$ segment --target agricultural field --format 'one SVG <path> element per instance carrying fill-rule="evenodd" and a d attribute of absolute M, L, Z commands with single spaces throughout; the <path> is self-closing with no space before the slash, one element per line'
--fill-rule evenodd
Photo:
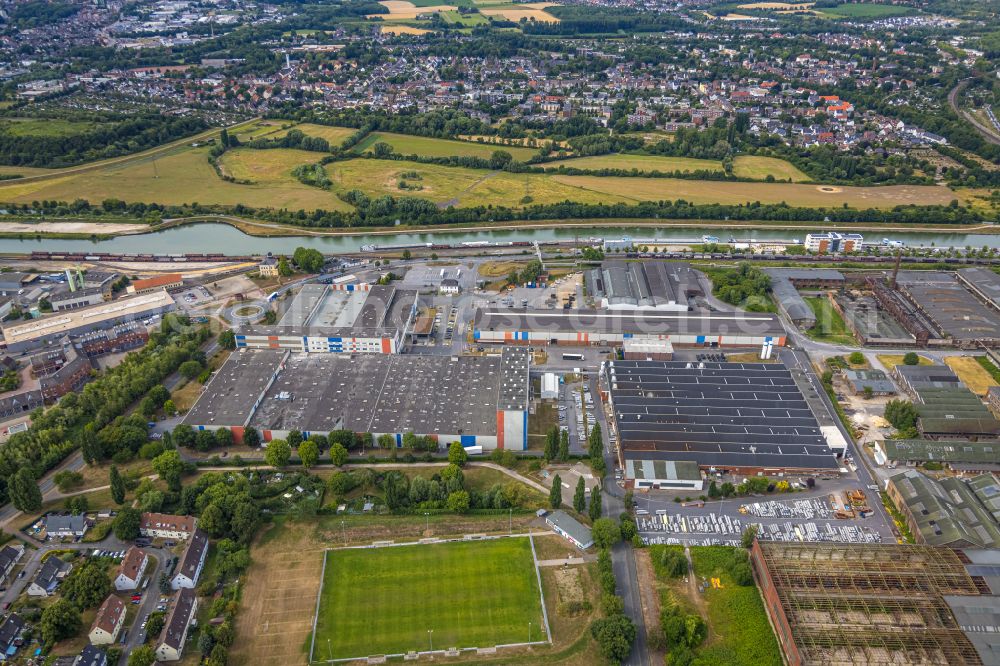
<path fill-rule="evenodd" d="M 973 392 L 980 396 L 985 396 L 989 388 L 998 384 L 987 370 L 973 356 L 950 356 L 945 358 L 945 364 L 952 369 L 962 382 Z"/>
<path fill-rule="evenodd" d="M 311 123 L 302 123 L 293 126 L 268 138 L 278 138 L 283 136 L 293 129 L 298 130 L 311 137 L 326 139 L 332 147 L 337 146 L 347 138 L 354 134 L 358 130 L 354 128 L 330 126 Z"/>
<path fill-rule="evenodd" d="M 621 154 L 604 155 L 572 158 L 546 163 L 543 168 L 550 169 L 557 169 L 561 166 L 573 168 L 596 170 L 607 169 L 638 170 L 642 172 L 658 171 L 664 173 L 679 172 L 708 171 L 722 172 L 722 166 L 720 161 L 714 160 L 679 157 Z"/>
<path fill-rule="evenodd" d="M 530 541 L 524 537 L 475 542 L 462 542 L 351 550 L 328 551 L 316 627 L 314 661 L 425 650 L 433 643 L 436 649 L 452 647 L 482 647 L 528 641 L 529 622 L 534 629 L 532 640 L 544 640 L 540 597 Z"/>
<path fill-rule="evenodd" d="M 909 7 L 887 4 L 857 3 L 847 3 L 831 8 L 824 7 L 820 10 L 821 14 L 837 18 L 856 19 L 872 19 L 908 15 L 914 13 L 913 9 Z"/>
<path fill-rule="evenodd" d="M 596 203 L 630 201 L 624 196 L 590 191 L 561 183 L 549 176 L 538 174 L 515 174 L 507 172 L 423 164 L 409 161 L 361 159 L 333 163 L 327 166 L 327 172 L 337 189 L 359 189 L 371 196 L 391 195 L 422 197 L 443 206 L 516 205 L 527 193 L 534 203 L 555 203 L 567 200 Z M 397 186 L 404 174 L 416 174 L 417 178 L 410 176 L 404 179 L 413 186 L 421 189 L 402 190 Z"/>
<path fill-rule="evenodd" d="M 316 162 L 320 155 L 301 151 L 256 151 L 241 149 L 228 152 L 222 160 L 224 167 L 240 177 L 252 175 L 258 181 L 251 185 L 243 185 L 222 181 L 207 160 L 209 147 L 191 148 L 185 147 L 156 157 L 114 162 L 104 167 L 85 170 L 54 171 L 51 178 L 26 181 L 0 181 L 0 201 L 30 202 L 37 199 L 72 200 L 82 197 L 96 203 L 108 198 L 120 198 L 126 192 L 129 201 L 154 202 L 166 204 L 180 204 L 194 202 L 262 207 L 344 210 L 350 209 L 332 193 L 300 183 L 290 175 L 290 170 L 298 164 Z M 297 153 L 292 159 L 288 152 Z"/>
<path fill-rule="evenodd" d="M 554 175 L 552 180 L 597 193 L 615 194 L 635 200 L 684 199 L 695 204 L 740 204 L 756 201 L 767 204 L 784 202 L 792 206 L 838 207 L 845 205 L 861 208 L 891 208 L 898 205 L 945 205 L 957 197 L 962 198 L 955 192 L 939 186 L 888 186 L 884 187 L 820 186 L 802 184 L 701 181 L 661 178 L 609 177 Z"/>
<path fill-rule="evenodd" d="M 734 158 L 733 171 L 737 177 L 758 180 L 763 180 L 770 175 L 779 181 L 804 182 L 809 180 L 808 176 L 788 161 L 777 158 L 761 156 L 751 156 L 745 155 Z"/>
<path fill-rule="evenodd" d="M 510 153 L 515 160 L 526 161 L 537 153 L 535 149 L 513 146 L 495 146 L 490 144 L 424 137 L 384 132 L 377 132 L 369 135 L 354 148 L 359 152 L 370 152 L 375 144 L 380 142 L 390 144 L 395 152 L 405 156 L 418 155 L 424 157 L 450 157 L 457 156 L 489 159 L 494 152 L 500 150 Z"/>
<path fill-rule="evenodd" d="M 558 18 L 544 10 L 548 7 L 555 6 L 557 3 L 543 2 L 534 3 L 477 3 L 482 14 L 486 16 L 497 17 L 518 23 L 522 18 L 530 21 L 547 22 L 559 22 Z"/>
<path fill-rule="evenodd" d="M 443 4 L 423 5 L 419 6 L 414 3 L 407 0 L 383 0 L 378 3 L 389 9 L 389 14 L 374 14 L 368 15 L 368 18 L 378 17 L 384 19 L 416 19 L 418 15 L 458 9 L 453 5 Z"/>
<path fill-rule="evenodd" d="M 386 24 L 381 27 L 381 32 L 385 34 L 401 35 L 405 34 L 412 35 L 420 35 L 427 34 L 432 31 L 404 24 Z"/>
<path fill-rule="evenodd" d="M 7 118 L 0 121 L 0 132 L 19 137 L 67 137 L 86 133 L 94 128 L 95 124 L 90 122 L 72 121 L 61 119 L 39 118 Z"/>

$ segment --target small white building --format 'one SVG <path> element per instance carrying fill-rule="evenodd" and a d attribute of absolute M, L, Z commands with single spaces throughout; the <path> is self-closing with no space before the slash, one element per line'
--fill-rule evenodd
<path fill-rule="evenodd" d="M 541 399 L 546 400 L 550 399 L 554 400 L 559 398 L 559 392 L 560 380 L 558 376 L 554 373 L 549 372 L 544 374 L 541 381 Z"/>
<path fill-rule="evenodd" d="M 439 287 L 440 293 L 447 295 L 455 295 L 459 294 L 461 289 L 459 281 L 457 279 L 448 277 L 441 280 Z"/>
<path fill-rule="evenodd" d="M 192 535 L 181 557 L 170 583 L 173 590 L 194 588 L 197 584 L 204 565 L 208 550 L 209 542 L 207 534 L 200 529 L 196 529 Z"/>

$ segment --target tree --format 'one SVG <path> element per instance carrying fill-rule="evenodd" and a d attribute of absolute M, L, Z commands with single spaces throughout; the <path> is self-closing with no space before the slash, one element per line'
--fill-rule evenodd
<path fill-rule="evenodd" d="M 757 535 L 757 530 L 756 526 L 750 525 L 744 529 L 741 539 L 741 546 L 745 549 L 751 548 Z"/>
<path fill-rule="evenodd" d="M 451 443 L 449 447 L 448 458 L 449 463 L 460 467 L 464 465 L 468 458 L 468 455 L 461 443 L 457 441 Z"/>
<path fill-rule="evenodd" d="M 622 534 L 620 526 L 610 518 L 600 518 L 594 521 L 592 528 L 592 534 L 595 545 L 601 549 L 611 548 L 622 539 Z"/>
<path fill-rule="evenodd" d="M 102 456 L 102 452 L 91 424 L 89 424 L 80 431 L 79 440 L 82 455 L 85 462 L 89 465 L 95 464 L 101 460 Z"/>
<path fill-rule="evenodd" d="M 40 509 L 43 501 L 42 494 L 32 471 L 29 467 L 22 467 L 9 479 L 8 494 L 13 505 L 22 512 L 33 512 Z"/>
<path fill-rule="evenodd" d="M 464 490 L 458 490 L 449 494 L 446 503 L 447 510 L 457 513 L 464 513 L 469 509 L 470 503 L 470 496 L 468 492 Z"/>
<path fill-rule="evenodd" d="M 589 507 L 589 515 L 592 521 L 595 521 L 602 516 L 602 501 L 600 489 L 595 488 L 591 495 Z"/>
<path fill-rule="evenodd" d="M 280 277 L 288 277 L 292 275 L 292 269 L 286 257 L 282 256 L 278 259 L 277 270 Z"/>
<path fill-rule="evenodd" d="M 287 465 L 291 456 L 291 448 L 287 441 L 280 439 L 275 439 L 268 443 L 265 454 L 265 459 L 268 465 L 275 467 L 283 467 Z"/>
<path fill-rule="evenodd" d="M 203 368 L 202 364 L 197 361 L 192 359 L 184 362 L 178 367 L 178 371 L 182 376 L 190 381 L 194 379 L 200 375 Z"/>
<path fill-rule="evenodd" d="M 713 499 L 717 499 L 721 494 L 718 487 L 717 482 L 713 479 L 710 483 L 708 490 L 708 496 Z"/>
<path fill-rule="evenodd" d="M 261 440 L 260 435 L 256 428 L 248 426 L 244 429 L 243 438 L 243 442 L 247 447 L 256 448 L 260 446 Z"/>
<path fill-rule="evenodd" d="M 235 333 L 230 329 L 228 329 L 219 334 L 219 344 L 222 349 L 231 351 L 236 349 L 236 340 Z"/>
<path fill-rule="evenodd" d="M 111 591 L 111 583 L 106 571 L 104 564 L 92 558 L 73 568 L 67 576 L 62 585 L 61 590 L 63 596 L 81 609 L 95 608 L 101 604 Z"/>
<path fill-rule="evenodd" d="M 159 477 L 165 481 L 170 489 L 175 492 L 179 492 L 181 484 L 181 477 L 187 469 L 187 465 L 185 464 L 177 450 L 171 449 L 160 454 L 152 460 L 152 467 Z"/>
<path fill-rule="evenodd" d="M 43 642 L 49 646 L 60 640 L 76 635 L 82 626 L 80 611 L 68 599 L 59 599 L 42 612 L 39 625 Z"/>
<path fill-rule="evenodd" d="M 291 448 L 297 448 L 299 444 L 303 441 L 302 433 L 297 430 L 293 430 L 289 432 L 286 440 Z"/>
<path fill-rule="evenodd" d="M 331 461 L 334 465 L 341 466 L 345 465 L 348 462 L 349 456 L 348 450 L 340 443 L 335 443 L 330 448 L 330 453 Z"/>
<path fill-rule="evenodd" d="M 543 456 L 546 461 L 551 461 L 557 459 L 560 434 L 559 426 L 552 426 L 547 432 L 544 447 Z"/>
<path fill-rule="evenodd" d="M 686 574 L 688 569 L 686 557 L 681 551 L 672 548 L 668 548 L 663 550 L 660 563 L 663 570 L 668 576 L 678 578 Z"/>
<path fill-rule="evenodd" d="M 154 649 L 151 645 L 142 645 L 130 651 L 127 666 L 152 666 L 156 660 L 156 655 Z"/>
<path fill-rule="evenodd" d="M 592 460 L 601 459 L 603 460 L 603 442 L 601 428 L 599 423 L 595 423 L 591 429 L 588 442 L 589 446 L 588 451 L 589 456 Z"/>
<path fill-rule="evenodd" d="M 631 651 L 632 644 L 636 636 L 636 629 L 634 624 L 625 614 L 615 614 L 610 616 L 596 620 L 591 627 L 591 634 L 597 642 L 603 656 L 615 663 L 621 663 L 627 658 Z"/>
<path fill-rule="evenodd" d="M 562 484 L 560 476 L 557 473 L 553 478 L 549 498 L 549 504 L 551 509 L 557 509 L 561 506 L 562 500 Z"/>
<path fill-rule="evenodd" d="M 863 353 L 859 351 L 856 351 L 851 353 L 848 357 L 848 362 L 853 365 L 861 365 L 865 363 L 865 358 Z"/>
<path fill-rule="evenodd" d="M 580 476 L 576 487 L 573 502 L 574 509 L 579 513 L 583 513 L 586 508 L 586 485 L 583 476 Z"/>
<path fill-rule="evenodd" d="M 154 612 L 149 615 L 145 631 L 147 636 L 158 637 L 162 631 L 165 623 L 165 612 Z"/>
<path fill-rule="evenodd" d="M 229 428 L 221 427 L 214 431 L 215 444 L 220 447 L 230 447 L 233 443 L 233 437 L 232 432 Z"/>
<path fill-rule="evenodd" d="M 567 462 L 569 457 L 569 434 L 568 430 L 561 430 L 558 450 L 556 458 L 558 462 Z"/>
<path fill-rule="evenodd" d="M 119 510 L 112 523 L 112 529 L 115 536 L 122 541 L 130 541 L 134 540 L 140 536 L 141 518 L 141 512 L 131 507 L 125 507 Z"/>
<path fill-rule="evenodd" d="M 169 399 L 164 402 L 163 407 L 164 413 L 170 416 L 176 414 L 177 410 L 175 403 L 172 399 Z"/>
<path fill-rule="evenodd" d="M 293 253 L 292 260 L 302 271 L 309 273 L 317 273 L 321 271 L 325 263 L 325 257 L 317 250 L 299 246 Z"/>
<path fill-rule="evenodd" d="M 116 465 L 111 465 L 109 472 L 109 479 L 111 495 L 114 502 L 119 505 L 124 504 L 126 495 L 126 489 L 124 480 Z"/>
<path fill-rule="evenodd" d="M 302 464 L 304 467 L 309 468 L 313 466 L 317 463 L 319 456 L 319 448 L 317 443 L 312 440 L 306 440 L 299 445 L 298 450 L 298 454 Z"/>
<path fill-rule="evenodd" d="M 905 365 L 914 366 L 919 364 L 920 359 L 917 353 L 913 352 L 907 352 L 903 357 L 903 362 Z"/>
<path fill-rule="evenodd" d="M 902 431 L 914 428 L 920 415 L 912 402 L 902 400 L 894 399 L 887 402 L 884 413 L 885 418 L 898 430 Z"/>

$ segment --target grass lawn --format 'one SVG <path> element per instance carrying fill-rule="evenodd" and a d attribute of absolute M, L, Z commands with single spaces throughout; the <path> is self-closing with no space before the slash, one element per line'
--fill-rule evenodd
<path fill-rule="evenodd" d="M 791 163 L 778 158 L 759 156 L 739 156 L 734 159 L 733 171 L 737 177 L 764 180 L 769 174 L 777 180 L 790 180 L 794 182 L 808 181 L 809 177 Z"/>
<path fill-rule="evenodd" d="M 905 355 L 879 354 L 875 357 L 889 370 L 890 370 L 897 365 L 902 365 L 904 356 Z M 933 361 L 923 356 L 918 356 L 918 365 L 932 365 Z"/>
<path fill-rule="evenodd" d="M 998 383 L 976 358 L 971 356 L 951 356 L 945 358 L 945 362 L 956 374 L 969 389 L 980 396 L 984 396 L 990 387 L 999 385 Z"/>
<path fill-rule="evenodd" d="M 369 152 L 376 143 L 382 142 L 391 145 L 395 152 L 404 155 L 418 155 L 424 157 L 450 157 L 454 156 L 475 157 L 487 159 L 496 151 L 500 150 L 510 153 L 517 161 L 524 161 L 532 157 L 537 151 L 530 148 L 511 146 L 495 146 L 490 144 L 442 139 L 384 132 L 377 132 L 369 135 L 355 148 L 359 152 Z"/>
<path fill-rule="evenodd" d="M 555 403 L 545 403 L 539 402 L 536 406 L 535 414 L 529 414 L 528 429 L 528 448 L 538 450 L 544 449 L 546 435 L 549 429 L 554 426 L 558 426 L 558 412 Z"/>
<path fill-rule="evenodd" d="M 326 139 L 330 143 L 331 147 L 339 146 L 339 144 L 359 130 L 351 128 L 321 125 L 312 123 L 302 123 L 288 129 L 296 129 L 311 137 Z M 283 136 L 287 132 L 283 132 L 275 136 Z"/>
<path fill-rule="evenodd" d="M 804 297 L 816 316 L 816 325 L 806 332 L 808 336 L 814 339 L 826 342 L 849 345 L 856 344 L 856 340 L 851 333 L 839 312 L 834 309 L 827 298 L 823 297 Z"/>
<path fill-rule="evenodd" d="M 703 594 L 707 607 L 711 638 L 697 651 L 700 662 L 708 664 L 725 664 L 729 666 L 779 666 L 783 663 L 777 642 L 772 631 L 760 596 L 755 586 L 740 586 L 735 584 L 729 575 L 724 564 L 731 556 L 732 548 L 717 546 L 690 548 L 694 570 L 699 579 L 718 577 L 722 585 L 721 589 L 709 588 Z"/>
<path fill-rule="evenodd" d="M 637 170 L 641 172 L 647 172 L 658 171 L 664 173 L 679 171 L 685 172 L 702 171 L 710 171 L 717 172 L 722 171 L 721 161 L 714 160 L 679 157 L 621 154 L 613 154 L 565 159 L 545 164 L 545 169 L 557 169 L 563 165 L 569 168 L 589 169 L 594 170 L 606 169 Z"/>
<path fill-rule="evenodd" d="M 479 542 L 464 542 L 328 552 L 315 637 L 315 659 L 358 657 L 373 654 L 391 654 L 429 649 L 432 640 L 436 649 L 455 647 L 483 647 L 528 640 L 528 622 L 533 628 L 533 640 L 544 639 L 538 586 L 529 540 L 518 538 Z"/>

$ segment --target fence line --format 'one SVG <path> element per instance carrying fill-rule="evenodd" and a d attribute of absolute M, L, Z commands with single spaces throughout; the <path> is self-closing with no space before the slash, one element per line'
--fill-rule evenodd
<path fill-rule="evenodd" d="M 327 561 L 327 553 L 324 549 L 323 556 L 323 562 L 321 572 L 321 579 L 317 595 L 316 605 L 312 627 L 312 632 L 309 659 L 310 663 L 313 661 L 316 636 L 316 630 L 325 578 L 325 569 Z"/>

